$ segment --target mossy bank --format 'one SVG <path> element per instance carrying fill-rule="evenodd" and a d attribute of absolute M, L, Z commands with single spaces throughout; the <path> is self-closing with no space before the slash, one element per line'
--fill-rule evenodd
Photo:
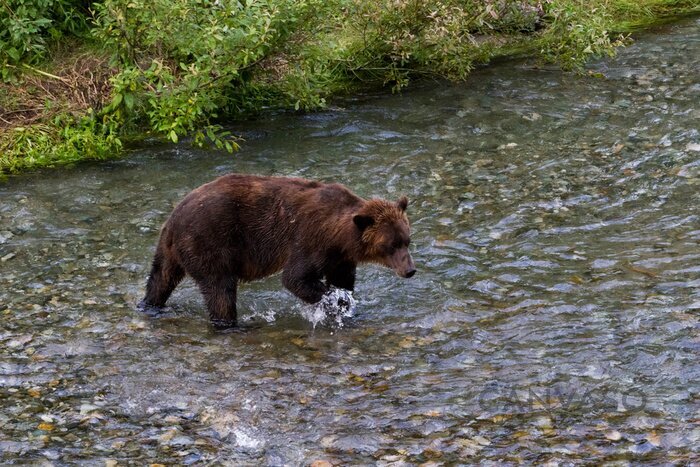
<path fill-rule="evenodd" d="M 431 2 L 404 0 L 244 0 L 9 0 L 0 6 L 0 174 L 119 155 L 125 143 L 135 138 L 155 135 L 175 142 L 186 136 L 196 145 L 209 145 L 234 152 L 236 139 L 219 124 L 273 110 L 311 111 L 323 107 L 330 97 L 384 85 L 399 90 L 415 79 L 430 77 L 463 80 L 475 66 L 503 56 L 525 55 L 577 71 L 591 57 L 614 54 L 629 31 L 671 18 L 700 12 L 700 0 L 551 0 L 443 1 Z"/>

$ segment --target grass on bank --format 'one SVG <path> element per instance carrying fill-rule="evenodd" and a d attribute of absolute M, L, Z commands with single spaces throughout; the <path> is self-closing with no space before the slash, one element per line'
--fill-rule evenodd
<path fill-rule="evenodd" d="M 404 0 L 4 0 L 0 5 L 0 171 L 5 173 L 119 155 L 124 142 L 134 137 L 157 136 L 176 142 L 186 136 L 196 145 L 210 145 L 231 151 L 236 149 L 235 139 L 217 124 L 272 110 L 312 111 L 323 107 L 330 96 L 386 85 L 397 91 L 416 79 L 428 76 L 462 81 L 475 66 L 506 55 L 529 55 L 576 71 L 591 57 L 614 54 L 623 33 L 668 18 L 700 11 L 700 0 L 442 0 L 435 2 Z"/>

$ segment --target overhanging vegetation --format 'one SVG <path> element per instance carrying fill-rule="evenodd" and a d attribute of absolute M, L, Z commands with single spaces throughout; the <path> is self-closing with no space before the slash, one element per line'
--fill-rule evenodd
<path fill-rule="evenodd" d="M 2 68 L 0 91 L 0 171 L 9 172 L 118 155 L 125 140 L 150 135 L 175 141 L 188 136 L 197 145 L 210 145 L 233 152 L 236 140 L 218 124 L 274 109 L 309 111 L 323 107 L 329 97 L 370 87 L 389 86 L 398 91 L 415 78 L 427 76 L 457 80 L 465 79 L 473 67 L 500 56 L 526 54 L 576 71 L 592 56 L 612 55 L 623 40 L 621 33 L 670 17 L 700 11 L 698 0 L 511 0 L 483 1 L 446 0 L 430 2 L 411 0 L 100 0 L 4 0 L 0 5 L 0 61 Z"/>

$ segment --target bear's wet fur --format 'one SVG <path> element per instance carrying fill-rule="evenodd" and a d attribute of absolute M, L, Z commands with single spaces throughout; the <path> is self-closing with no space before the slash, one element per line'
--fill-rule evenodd
<path fill-rule="evenodd" d="M 163 307 L 174 289 L 187 273 L 198 285 L 205 299 L 211 320 L 218 327 L 236 326 L 236 296 L 238 283 L 263 278 L 283 270 L 282 281 L 286 288 L 307 303 L 317 303 L 331 286 L 354 290 L 357 263 L 376 262 L 391 268 L 401 277 L 412 277 L 416 270 L 408 249 L 410 232 L 406 211 L 408 200 L 403 196 L 396 202 L 379 199 L 364 200 L 340 184 L 329 184 L 298 178 L 270 177 L 242 174 L 229 174 L 201 186 L 190 193 L 178 204 L 162 228 L 142 304 L 148 307 Z"/>

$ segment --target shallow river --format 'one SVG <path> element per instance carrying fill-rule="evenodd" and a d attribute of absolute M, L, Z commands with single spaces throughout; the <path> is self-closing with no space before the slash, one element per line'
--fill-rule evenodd
<path fill-rule="evenodd" d="M 590 65 L 595 76 L 581 77 L 518 63 L 499 64 L 475 73 L 465 85 L 426 83 L 402 95 L 367 96 L 321 113 L 304 116 L 283 115 L 233 128 L 247 138 L 237 155 L 196 151 L 185 145 L 151 145 L 121 160 L 14 177 L 0 184 L 0 463 L 51 461 L 56 464 L 150 463 L 307 464 L 320 459 L 337 464 L 576 462 L 700 461 L 700 65 L 700 19 L 694 18 L 644 35 L 615 58 Z M 359 268 L 355 314 L 339 326 L 316 321 L 274 277 L 242 287 L 239 312 L 252 328 L 243 333 L 217 333 L 208 324 L 203 302 L 192 281 L 183 283 L 170 300 L 170 312 L 154 319 L 137 312 L 159 228 L 176 202 L 197 185 L 231 171 L 291 175 L 345 183 L 363 197 L 409 195 L 417 276 L 406 281 L 374 265 Z"/>

